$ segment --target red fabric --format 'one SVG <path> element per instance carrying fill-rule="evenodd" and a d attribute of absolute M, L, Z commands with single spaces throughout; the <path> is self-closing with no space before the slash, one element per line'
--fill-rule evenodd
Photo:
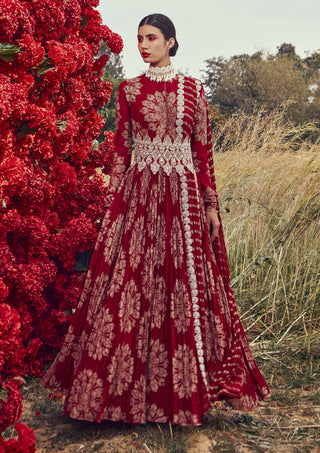
<path fill-rule="evenodd" d="M 210 129 L 207 106 L 203 86 L 191 78 L 183 77 L 183 129 L 178 129 L 179 83 L 177 78 L 170 82 L 155 82 L 143 75 L 123 82 L 119 87 L 116 112 L 117 123 L 115 161 L 111 175 L 106 215 L 97 241 L 80 300 L 61 351 L 41 382 L 52 390 L 61 390 L 66 394 L 65 413 L 74 418 L 92 421 L 110 420 L 143 423 L 147 421 L 166 422 L 183 425 L 200 425 L 202 417 L 214 401 L 224 399 L 237 409 L 252 410 L 269 394 L 269 389 L 254 360 L 238 316 L 230 284 L 229 269 L 222 229 L 218 238 L 211 245 L 205 214 L 205 208 L 218 208 L 213 166 Z M 132 161 L 132 136 L 138 142 L 150 142 L 156 154 L 158 144 L 170 139 L 174 150 L 182 139 L 191 142 L 193 169 L 185 167 L 182 176 L 177 171 L 182 156 L 176 150 L 176 160 L 169 160 L 157 170 L 145 159 L 139 168 L 137 154 Z"/>

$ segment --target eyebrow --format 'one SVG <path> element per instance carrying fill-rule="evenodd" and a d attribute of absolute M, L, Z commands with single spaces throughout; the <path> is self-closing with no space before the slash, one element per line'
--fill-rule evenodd
<path fill-rule="evenodd" d="M 151 33 L 146 35 L 147 37 L 152 36 L 156 36 L 156 34 L 155 33 Z M 141 37 L 143 36 L 138 34 L 137 37 Z"/>

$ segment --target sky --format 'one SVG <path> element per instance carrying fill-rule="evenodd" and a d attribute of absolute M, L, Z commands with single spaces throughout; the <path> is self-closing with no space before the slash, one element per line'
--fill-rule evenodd
<path fill-rule="evenodd" d="M 251 54 L 259 50 L 264 50 L 275 55 L 278 46 L 285 42 L 293 44 L 301 57 L 320 49 L 320 0 L 192 0 L 162 0 L 158 1 L 144 0 L 100 0 L 99 10 L 103 19 L 103 23 L 122 36 L 124 41 L 123 62 L 126 77 L 133 77 L 139 75 L 146 70 L 148 65 L 143 62 L 137 48 L 137 28 L 141 19 L 150 13 L 161 13 L 169 16 L 175 25 L 179 44 L 177 55 L 171 59 L 174 67 L 187 75 L 200 78 L 204 76 L 201 71 L 206 68 L 205 59 L 222 56 L 226 58 L 243 53 Z"/>

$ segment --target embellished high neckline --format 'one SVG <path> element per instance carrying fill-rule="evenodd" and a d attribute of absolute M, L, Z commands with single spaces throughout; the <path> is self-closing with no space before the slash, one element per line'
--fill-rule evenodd
<path fill-rule="evenodd" d="M 164 67 L 160 67 L 150 66 L 146 72 L 145 71 L 146 78 L 147 76 L 150 80 L 159 82 L 164 81 L 171 81 L 176 77 L 177 73 L 172 64 L 169 65 Z"/>

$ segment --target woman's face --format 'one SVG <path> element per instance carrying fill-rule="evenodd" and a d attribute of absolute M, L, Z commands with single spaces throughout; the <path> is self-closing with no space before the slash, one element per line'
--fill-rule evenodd
<path fill-rule="evenodd" d="M 147 24 L 142 26 L 138 30 L 138 48 L 141 55 L 144 61 L 154 66 L 165 66 L 170 64 L 169 53 L 170 49 L 174 44 L 174 38 L 170 38 L 167 42 L 164 36 L 160 29 L 156 27 Z"/>

